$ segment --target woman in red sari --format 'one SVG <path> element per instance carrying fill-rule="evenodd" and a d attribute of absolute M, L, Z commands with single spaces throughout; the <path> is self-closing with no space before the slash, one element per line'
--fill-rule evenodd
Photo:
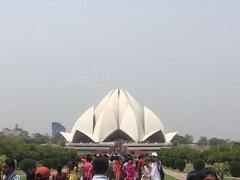
<path fill-rule="evenodd" d="M 113 179 L 118 180 L 122 179 L 121 178 L 121 165 L 118 159 L 115 159 L 113 163 L 113 170 L 112 168 L 114 175 L 115 178 Z"/>

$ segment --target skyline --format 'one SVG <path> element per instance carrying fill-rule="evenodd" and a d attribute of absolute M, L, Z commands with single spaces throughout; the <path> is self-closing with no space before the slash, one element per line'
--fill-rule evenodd
<path fill-rule="evenodd" d="M 31 132 L 38 132 L 51 134 L 51 122 L 56 121 L 61 123 L 69 131 L 81 114 L 92 106 L 96 106 L 99 102 L 110 90 L 118 88 L 125 89 L 138 101 L 140 105 L 149 107 L 162 121 L 166 132 L 177 131 L 180 135 L 188 134 L 193 135 L 195 140 L 202 136 L 236 140 L 240 139 L 238 131 L 240 124 L 239 104 L 240 98 L 240 55 L 239 51 L 240 43 L 240 1 L 203 1 L 199 2 L 175 1 L 171 2 L 159 1 L 128 1 L 117 2 L 96 0 L 91 2 L 85 1 L 72 1 L 71 3 L 63 1 L 41 1 L 35 2 L 15 1 L 14 7 L 9 1 L 1 2 L 0 11 L 0 121 L 0 129 L 6 128 L 13 128 L 16 124 Z"/>

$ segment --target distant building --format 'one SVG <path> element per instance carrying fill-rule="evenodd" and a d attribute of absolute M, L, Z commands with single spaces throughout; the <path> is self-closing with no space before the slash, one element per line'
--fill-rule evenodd
<path fill-rule="evenodd" d="M 4 128 L 1 133 L 2 135 L 7 136 L 11 135 L 14 136 L 24 136 L 24 137 L 28 136 L 28 131 L 26 131 L 18 127 L 18 124 L 16 124 L 14 129 Z"/>
<path fill-rule="evenodd" d="M 65 132 L 66 131 L 65 127 L 58 122 L 52 122 L 52 136 L 54 136 L 61 132 Z"/>

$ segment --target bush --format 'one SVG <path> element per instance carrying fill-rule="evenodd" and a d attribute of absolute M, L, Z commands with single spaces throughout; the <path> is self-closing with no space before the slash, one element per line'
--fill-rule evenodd
<path fill-rule="evenodd" d="M 200 170 L 204 168 L 205 166 L 205 162 L 204 161 L 200 159 L 197 159 L 193 161 L 193 166 L 194 170 Z"/>
<path fill-rule="evenodd" d="M 52 162 L 51 158 L 45 158 L 47 159 L 43 159 L 41 162 L 42 166 L 48 167 L 50 170 L 52 167 Z"/>
<path fill-rule="evenodd" d="M 228 163 L 214 163 L 212 167 L 214 168 L 221 180 L 225 179 L 224 178 L 224 176 L 226 173 L 227 175 L 229 171 L 229 167 Z"/>
<path fill-rule="evenodd" d="M 36 166 L 36 161 L 32 159 L 26 159 L 22 160 L 19 164 L 20 169 L 26 173 L 26 172 L 35 168 Z"/>
<path fill-rule="evenodd" d="M 169 165 L 172 169 L 176 169 L 175 161 L 177 161 L 173 158 L 169 158 Z"/>
<path fill-rule="evenodd" d="M 164 158 L 162 162 L 164 166 L 168 167 L 169 168 L 170 167 L 169 162 L 169 158 Z"/>
<path fill-rule="evenodd" d="M 175 162 L 176 168 L 180 170 L 181 171 L 183 171 L 184 170 L 186 166 L 186 162 L 185 161 L 181 159 L 177 159 Z"/>
<path fill-rule="evenodd" d="M 233 161 L 229 163 L 229 167 L 230 173 L 233 177 L 240 177 L 240 162 L 236 161 Z"/>
<path fill-rule="evenodd" d="M 5 155 L 0 155 L 0 165 L 2 165 L 2 164 L 7 158 L 7 156 Z"/>
<path fill-rule="evenodd" d="M 56 169 L 57 169 L 57 167 L 60 163 L 61 165 L 61 160 L 57 158 L 51 158 L 52 163 L 50 164 L 52 165 L 51 168 Z"/>

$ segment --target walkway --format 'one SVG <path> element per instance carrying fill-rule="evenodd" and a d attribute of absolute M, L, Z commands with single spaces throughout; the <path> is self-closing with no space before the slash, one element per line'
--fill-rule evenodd
<path fill-rule="evenodd" d="M 169 175 L 176 178 L 178 180 L 186 180 L 187 174 L 185 173 L 176 172 L 168 169 L 164 169 L 165 174 Z"/>

